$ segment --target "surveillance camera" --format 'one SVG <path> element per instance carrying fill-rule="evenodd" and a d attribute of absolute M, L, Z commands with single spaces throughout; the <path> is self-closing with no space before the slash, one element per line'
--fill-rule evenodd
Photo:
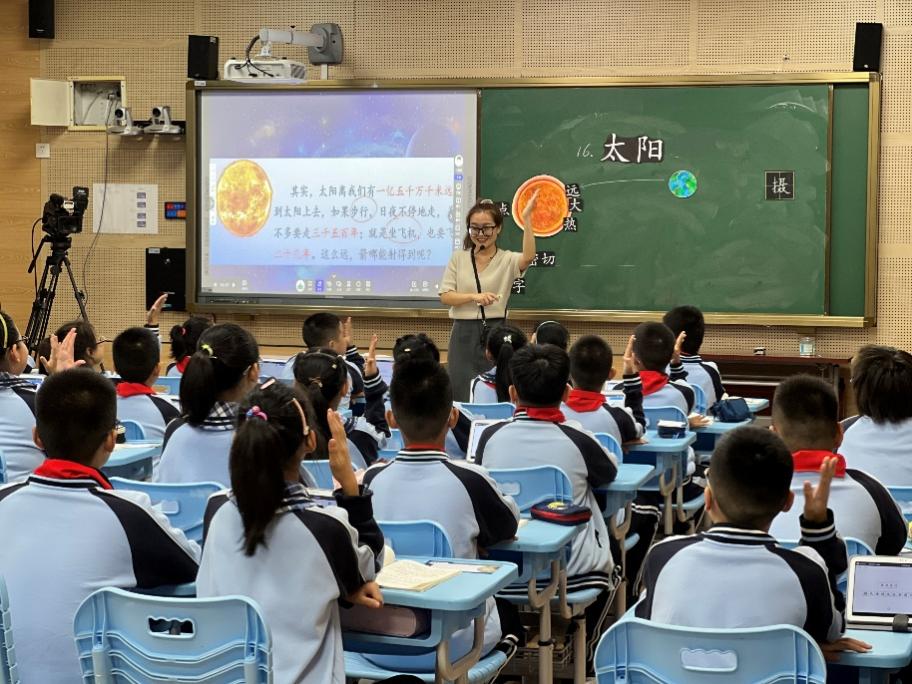
<path fill-rule="evenodd" d="M 114 134 L 130 136 L 140 135 L 143 130 L 139 127 L 134 125 L 129 107 L 118 106 L 114 111 L 115 120 L 114 125 L 108 127 L 107 132 Z"/>
<path fill-rule="evenodd" d="M 119 120 L 124 119 L 127 110 L 122 107 L 117 107 L 114 111 L 114 117 Z"/>
<path fill-rule="evenodd" d="M 152 111 L 152 119 L 157 120 L 163 119 L 167 115 L 169 108 L 168 106 L 153 106 Z"/>
<path fill-rule="evenodd" d="M 146 133 L 163 134 L 179 134 L 182 132 L 181 127 L 171 122 L 170 106 L 166 105 L 155 105 L 151 111 L 151 123 L 144 128 Z"/>

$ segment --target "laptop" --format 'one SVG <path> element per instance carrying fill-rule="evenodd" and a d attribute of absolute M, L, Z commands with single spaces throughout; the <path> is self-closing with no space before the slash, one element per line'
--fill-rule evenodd
<path fill-rule="evenodd" d="M 846 622 L 848 628 L 875 630 L 891 630 L 895 615 L 905 615 L 912 616 L 912 557 L 876 556 L 856 556 L 851 559 L 848 573 Z"/>
<path fill-rule="evenodd" d="M 502 422 L 504 420 L 492 419 L 478 419 L 472 421 L 469 434 L 469 438 L 466 453 L 466 461 L 475 463 L 475 455 L 480 438 L 485 429 L 491 425 Z"/>

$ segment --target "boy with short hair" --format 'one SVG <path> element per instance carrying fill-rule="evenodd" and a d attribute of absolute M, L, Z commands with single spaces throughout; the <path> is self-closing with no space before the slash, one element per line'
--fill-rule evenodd
<path fill-rule="evenodd" d="M 133 420 L 142 427 L 147 439 L 162 441 L 167 424 L 181 413 L 171 402 L 155 393 L 153 386 L 161 371 L 159 342 L 155 334 L 147 328 L 133 327 L 124 331 L 114 339 L 112 351 L 115 368 L 121 379 L 116 382 L 118 420 Z"/>
<path fill-rule="evenodd" d="M 794 472 L 791 487 L 793 493 L 802 490 L 804 481 L 817 482 L 822 461 L 832 457 L 842 441 L 842 429 L 838 421 L 838 401 L 832 386 L 819 378 L 803 375 L 788 378 L 778 386 L 773 400 L 772 425 L 792 453 Z M 863 542 L 879 555 L 897 555 L 904 548 L 907 537 L 907 528 L 901 511 L 885 487 L 875 478 L 862 471 L 848 468 L 844 457 L 837 456 L 836 472 L 830 489 L 829 504 L 834 513 L 838 532 L 843 538 L 854 538 Z M 793 510 L 776 516 L 769 531 L 777 539 L 797 539 L 799 531 L 798 513 Z"/>
<path fill-rule="evenodd" d="M 703 313 L 699 308 L 692 306 L 678 306 L 668 311 L 663 318 L 664 324 L 669 327 L 675 337 L 685 332 L 685 337 L 682 343 L 680 359 L 686 372 L 687 383 L 701 386 L 706 398 L 707 408 L 722 398 L 725 392 L 717 365 L 712 362 L 704 361 L 699 354 L 705 335 L 705 325 Z"/>
<path fill-rule="evenodd" d="M 82 681 L 73 637 L 73 619 L 78 606 L 90 593 L 102 587 L 147 588 L 193 582 L 197 574 L 199 547 L 170 525 L 164 515 L 153 508 L 147 494 L 113 489 L 101 470 L 115 446 L 116 394 L 109 379 L 89 370 L 79 368 L 60 372 L 46 378 L 37 394 L 35 441 L 48 457 L 27 480 L 0 488 L 0 533 L 5 547 L 0 557 L 0 574 L 7 582 L 19 670 L 23 682 L 65 682 Z"/>
<path fill-rule="evenodd" d="M 511 497 L 503 495 L 483 467 L 462 461 L 450 461 L 444 449 L 445 436 L 458 420 L 458 411 L 453 405 L 452 387 L 446 370 L 426 355 L 403 352 L 397 359 L 390 389 L 391 410 L 386 411 L 388 424 L 401 430 L 404 446 L 394 461 L 370 467 L 364 474 L 363 484 L 371 489 L 374 514 L 377 519 L 393 521 L 432 520 L 441 525 L 446 532 L 457 558 L 477 559 L 480 550 L 515 536 L 520 512 Z M 503 635 L 510 640 L 501 647 L 511 652 L 516 642 L 516 633 L 511 640 L 504 629 L 493 599 L 488 599 L 483 654 L 495 648 Z M 417 670 L 433 669 L 433 658 L 367 655 L 378 664 Z M 457 632 L 453 656 L 458 659 L 471 648 L 471 628 Z"/>
<path fill-rule="evenodd" d="M 671 406 L 679 408 L 688 417 L 692 411 L 695 401 L 695 392 L 684 380 L 687 375 L 680 360 L 681 346 L 686 336 L 682 333 L 676 338 L 670 329 L 663 323 L 647 322 L 639 325 L 634 332 L 634 361 L 643 385 L 643 402 L 646 407 L 658 407 Z M 614 389 L 622 389 L 624 384 L 619 384 Z"/>

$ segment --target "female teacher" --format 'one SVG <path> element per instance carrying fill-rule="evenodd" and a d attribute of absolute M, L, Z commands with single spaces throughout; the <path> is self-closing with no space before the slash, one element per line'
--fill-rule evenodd
<path fill-rule="evenodd" d="M 440 301 L 450 307 L 449 316 L 453 321 L 448 353 L 448 366 L 455 401 L 468 401 L 471 380 L 477 375 L 489 369 L 492 364 L 486 359 L 484 339 L 486 331 L 503 322 L 514 281 L 528 268 L 535 256 L 535 238 L 531 220 L 538 194 L 536 190 L 522 212 L 522 223 L 524 230 L 522 253 L 499 249 L 496 243 L 502 229 L 503 217 L 498 207 L 490 200 L 481 200 L 469 210 L 466 221 L 467 230 L 462 249 L 454 252 L 447 266 L 441 286 Z"/>

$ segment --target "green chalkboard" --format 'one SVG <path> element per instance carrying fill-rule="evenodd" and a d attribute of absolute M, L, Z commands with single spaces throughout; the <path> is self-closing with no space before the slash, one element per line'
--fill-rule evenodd
<path fill-rule="evenodd" d="M 563 231 L 538 239 L 537 250 L 553 253 L 553 266 L 541 262 L 527 273 L 524 291 L 512 295 L 510 309 L 563 309 L 661 311 L 679 303 L 694 303 L 707 312 L 861 316 L 865 314 L 864 261 L 868 92 L 866 85 L 838 85 L 831 101 L 831 84 L 810 84 L 635 87 L 557 87 L 485 88 L 481 90 L 480 141 L 480 194 L 511 204 L 517 189 L 530 178 L 543 173 L 579 190 L 582 206 Z M 674 193 L 689 186 L 668 183 L 679 170 L 691 173 L 697 190 L 686 199 Z M 501 240 L 507 248 L 520 249 L 521 231 L 509 216 Z M 769 196 L 770 171 L 780 178 Z"/>

